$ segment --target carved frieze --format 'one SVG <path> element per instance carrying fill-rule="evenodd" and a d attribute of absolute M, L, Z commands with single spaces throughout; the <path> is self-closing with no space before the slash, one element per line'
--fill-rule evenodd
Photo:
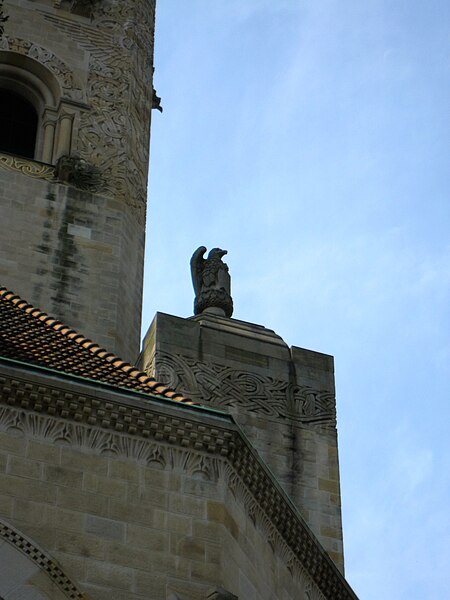
<path fill-rule="evenodd" d="M 4 24 L 9 18 L 9 16 L 5 14 L 4 10 L 3 0 L 0 0 L 0 39 L 4 34 Z"/>
<path fill-rule="evenodd" d="M 42 179 L 49 181 L 54 181 L 55 177 L 55 168 L 49 165 L 11 155 L 0 153 L 0 166 L 9 170 L 19 172 L 33 178 Z"/>
<path fill-rule="evenodd" d="M 239 410 L 275 418 L 286 418 L 310 425 L 326 425 L 335 426 L 336 420 L 335 397 L 332 393 L 291 382 L 220 364 L 199 362 L 193 358 L 177 354 L 170 354 L 159 351 L 144 368 L 147 372 L 156 376 L 158 380 L 180 391 L 201 404 L 211 404 L 218 407 L 240 408 Z"/>

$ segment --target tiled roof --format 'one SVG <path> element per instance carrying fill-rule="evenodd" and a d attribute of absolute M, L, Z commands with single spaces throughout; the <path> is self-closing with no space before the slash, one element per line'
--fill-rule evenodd
<path fill-rule="evenodd" d="M 168 387 L 159 383 L 153 378 L 99 346 L 67 326 L 39 310 L 5 288 L 0 287 L 0 356 L 87 378 L 116 386 L 160 396 L 185 403 L 193 404 L 192 401 Z"/>

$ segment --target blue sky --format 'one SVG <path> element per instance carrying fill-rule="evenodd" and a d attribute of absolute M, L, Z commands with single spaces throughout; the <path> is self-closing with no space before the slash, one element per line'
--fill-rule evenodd
<path fill-rule="evenodd" d="M 450 88 L 450 2 L 440 0 L 158 0 L 154 81 L 165 113 L 153 113 L 150 174 L 144 332 L 156 310 L 190 317 L 193 299 L 189 269 L 189 257 L 198 245 L 227 248 L 236 318 L 262 324 L 281 334 L 287 343 L 335 355 L 345 544 L 347 578 L 362 600 L 442 600 L 450 591 L 450 455 L 449 451 L 450 349 L 450 204 L 449 200 Z"/>

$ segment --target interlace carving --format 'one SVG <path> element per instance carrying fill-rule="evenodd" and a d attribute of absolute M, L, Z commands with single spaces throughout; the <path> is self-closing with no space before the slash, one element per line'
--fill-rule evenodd
<path fill-rule="evenodd" d="M 220 407 L 238 408 L 253 413 L 275 418 L 286 418 L 310 425 L 326 425 L 335 426 L 336 422 L 335 397 L 332 393 L 265 376 L 215 363 L 203 363 L 189 357 L 178 354 L 170 354 L 158 351 L 144 369 L 156 376 L 159 381 L 181 391 L 189 397 L 202 404 L 210 404 Z"/>
<path fill-rule="evenodd" d="M 4 8 L 3 4 L 3 0 L 0 0 L 0 39 L 4 34 L 4 24 L 9 18 L 9 16 L 4 13 L 3 8 Z"/>
<path fill-rule="evenodd" d="M 9 170 L 19 172 L 33 178 L 42 179 L 49 181 L 54 181 L 55 177 L 55 167 L 35 161 L 0 153 L 0 166 Z"/>
<path fill-rule="evenodd" d="M 145 218 L 149 131 L 152 102 L 152 57 L 154 6 L 143 0 L 134 2 L 92 2 L 92 23 L 76 23 L 66 18 L 42 12 L 43 17 L 75 42 L 89 54 L 89 72 L 87 86 L 87 95 L 91 110 L 81 112 L 76 152 L 82 157 L 99 167 L 106 183 L 104 190 L 121 199 L 134 208 L 141 219 Z"/>
<path fill-rule="evenodd" d="M 64 98 L 80 101 L 84 99 L 81 87 L 75 80 L 71 69 L 59 58 L 50 51 L 32 42 L 18 38 L 5 36 L 0 39 L 0 50 L 6 50 L 24 55 L 34 59 L 49 69 L 57 78 L 61 86 Z"/>

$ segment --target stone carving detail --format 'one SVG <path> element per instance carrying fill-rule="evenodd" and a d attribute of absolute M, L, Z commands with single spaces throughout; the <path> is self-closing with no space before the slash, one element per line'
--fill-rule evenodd
<path fill-rule="evenodd" d="M 154 7 L 143 0 L 133 2 L 97 2 L 92 5 L 92 24 L 74 22 L 62 17 L 42 12 L 44 18 L 75 41 L 89 55 L 89 70 L 87 95 L 91 110 L 83 112 L 80 117 L 77 152 L 85 159 L 99 167 L 107 184 L 104 190 L 121 199 L 134 208 L 141 219 L 145 218 L 149 131 L 152 100 L 152 55 Z"/>
<path fill-rule="evenodd" d="M 60 59 L 48 50 L 29 41 L 18 38 L 4 36 L 0 41 L 0 50 L 7 50 L 27 56 L 34 59 L 49 69 L 57 78 L 61 86 L 64 98 L 81 101 L 83 98 L 81 87 L 75 82 L 73 74 L 69 67 Z"/>
<path fill-rule="evenodd" d="M 74 423 L 54 420 L 47 417 L 6 408 L 0 408 L 0 431 L 6 431 L 17 435 L 31 433 L 35 438 L 44 439 L 53 443 L 64 444 L 74 447 L 82 447 L 100 455 L 115 456 L 119 458 L 128 458 L 151 467 L 163 470 L 168 469 L 185 473 L 190 476 L 209 481 L 217 481 L 223 470 L 222 459 L 203 454 L 193 453 L 187 450 L 145 440 L 109 432 L 101 429 L 93 429 Z"/>
<path fill-rule="evenodd" d="M 78 156 L 69 156 L 65 155 L 59 158 L 56 166 L 55 175 L 58 180 L 64 183 L 70 184 L 83 190 L 96 191 L 101 187 L 102 179 L 99 169 L 95 166 L 91 164 L 86 160 Z"/>
<path fill-rule="evenodd" d="M 55 177 L 55 168 L 52 166 L 34 161 L 16 157 L 14 156 L 0 153 L 0 166 L 9 170 L 16 171 L 36 179 L 43 179 L 49 181 L 54 181 Z"/>
<path fill-rule="evenodd" d="M 231 283 L 228 266 L 221 261 L 223 257 L 228 252 L 219 248 L 214 248 L 209 252 L 207 260 L 203 258 L 207 248 L 201 245 L 194 253 L 190 261 L 192 280 L 195 292 L 194 309 L 194 314 L 196 315 L 204 312 L 208 312 L 222 316 L 231 317 L 233 310 L 233 302 L 231 296 Z"/>
<path fill-rule="evenodd" d="M 55 440 L 84 443 L 93 448 L 97 447 L 109 452 L 115 453 L 126 452 L 116 442 L 110 442 L 110 438 L 105 435 L 105 431 L 110 431 L 138 435 L 146 439 L 154 439 L 159 442 L 172 443 L 179 441 L 183 448 L 190 448 L 226 456 L 229 450 L 229 442 L 232 437 L 230 432 L 217 429 L 213 436 L 204 432 L 202 427 L 196 424 L 188 424 L 186 429 L 181 430 L 179 420 L 162 414 L 156 415 L 143 409 L 121 407 L 120 411 L 109 402 L 95 398 L 82 398 L 82 402 L 75 402 L 73 394 L 52 388 L 46 390 L 39 386 L 16 379 L 7 384 L 5 378 L 0 378 L 0 401 L 5 401 L 10 405 L 18 404 L 24 409 L 34 410 L 44 413 L 48 411 L 54 416 L 73 419 L 78 423 L 101 426 L 102 430 L 76 430 L 76 438 L 68 437 L 68 430 L 63 433 L 59 428 Z M 9 420 L 13 417 L 3 414 L 0 420 L 7 423 L 7 428 L 22 431 L 26 425 L 27 413 L 16 415 L 14 423 Z M 37 434 L 53 435 L 53 433 L 42 429 L 46 422 L 33 419 L 33 432 Z M 61 427 L 61 422 L 55 421 L 52 427 Z M 86 434 L 95 437 L 87 439 L 79 437 Z M 67 429 L 67 424 L 62 422 Z"/>
<path fill-rule="evenodd" d="M 3 5 L 3 0 L 0 0 L 0 39 L 4 34 L 4 24 L 9 18 L 10 17 L 6 15 L 3 10 L 4 6 Z"/>
<path fill-rule="evenodd" d="M 189 397 L 202 404 L 210 404 L 220 407 L 238 408 L 253 413 L 275 418 L 288 418 L 309 425 L 325 425 L 336 426 L 335 396 L 327 391 L 322 391 L 250 372 L 214 363 L 203 363 L 179 354 L 173 355 L 158 351 L 144 370 L 155 375 L 159 381 L 181 391 Z"/>
<path fill-rule="evenodd" d="M 296 512 L 276 487 L 246 441 L 225 417 L 223 428 L 198 419 L 178 418 L 157 411 L 150 405 L 143 408 L 132 402 L 122 403 L 82 394 L 9 376 L 0 376 L 0 431 L 23 434 L 96 452 L 136 458 L 154 467 L 177 469 L 192 475 L 223 483 L 241 504 L 252 521 L 271 542 L 272 548 L 279 551 L 282 559 L 288 558 L 288 566 L 295 579 L 301 578 L 305 585 L 313 581 L 327 597 L 337 600 L 357 600 L 354 595 Z M 317 594 L 317 600 L 322 600 L 322 594 Z"/>
<path fill-rule="evenodd" d="M 31 541 L 3 521 L 0 521 L 0 539 L 5 541 L 11 544 L 30 559 L 51 578 L 51 579 L 62 591 L 66 597 L 72 600 L 86 600 L 85 594 L 79 591 L 72 581 L 67 577 L 55 561 L 42 550 L 34 545 Z"/>

